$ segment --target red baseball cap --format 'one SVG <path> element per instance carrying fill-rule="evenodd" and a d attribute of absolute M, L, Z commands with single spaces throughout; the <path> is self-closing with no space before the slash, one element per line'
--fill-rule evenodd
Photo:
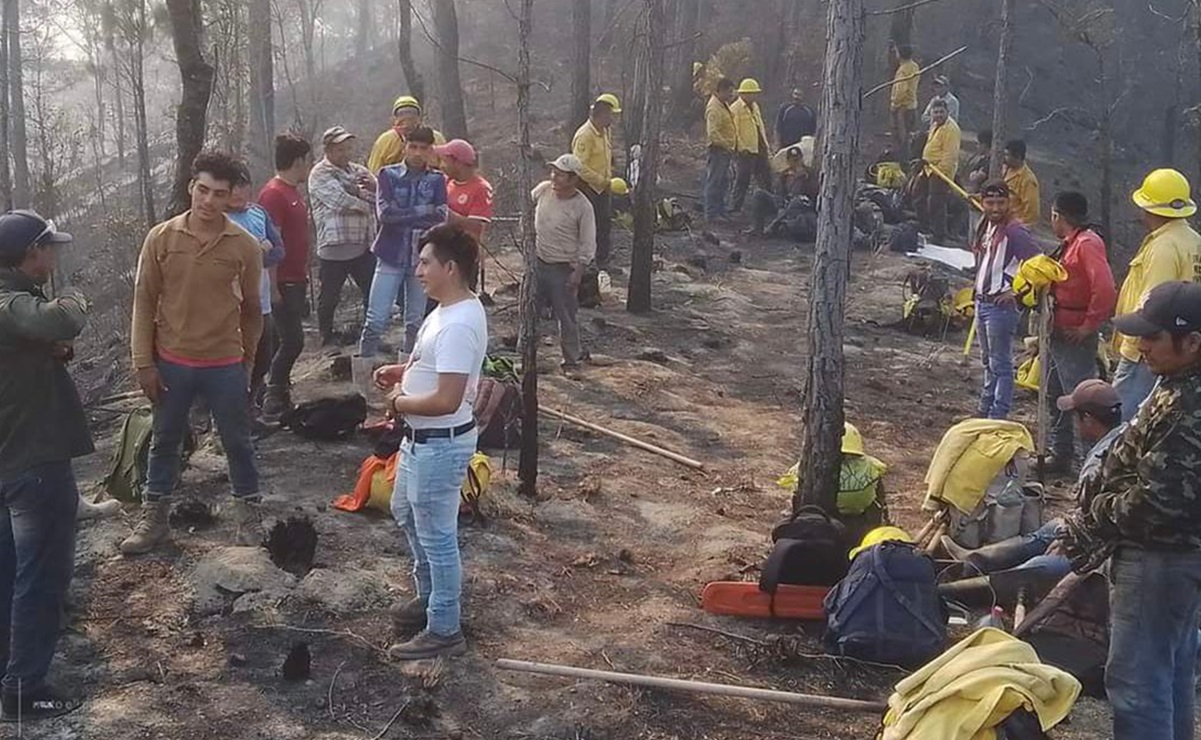
<path fill-rule="evenodd" d="M 449 158 L 466 165 L 475 165 L 477 162 L 477 155 L 473 146 L 467 141 L 460 139 L 454 139 L 443 145 L 434 147 L 435 152 L 441 157 L 445 158 Z"/>

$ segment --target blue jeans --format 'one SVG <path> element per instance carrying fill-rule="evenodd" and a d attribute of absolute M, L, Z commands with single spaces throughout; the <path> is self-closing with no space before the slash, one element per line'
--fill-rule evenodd
<path fill-rule="evenodd" d="M 448 636 L 460 632 L 462 570 L 457 530 L 461 488 L 470 459 L 477 447 L 478 433 L 474 430 L 455 438 L 436 438 L 417 444 L 407 439 L 402 443 L 391 505 L 393 516 L 405 534 L 413 560 L 413 573 L 418 597 L 428 598 L 427 630 L 437 635 Z"/>
<path fill-rule="evenodd" d="M 704 215 L 707 220 L 727 215 L 726 202 L 727 194 L 730 188 L 730 170 L 733 158 L 733 152 L 710 147 L 708 152 L 703 184 L 703 195 Z"/>
<path fill-rule="evenodd" d="M 1098 339 L 1095 335 L 1090 339 L 1078 344 L 1073 344 L 1058 336 L 1053 336 L 1049 345 L 1049 352 L 1051 360 L 1047 397 L 1052 422 L 1050 435 L 1051 449 L 1059 457 L 1071 460 L 1079 459 L 1084 450 L 1077 450 L 1074 429 L 1074 412 L 1061 412 L 1056 404 L 1059 397 L 1072 393 L 1078 384 L 1086 380 L 1096 378 L 1098 374 L 1096 360 Z"/>
<path fill-rule="evenodd" d="M 73 572 L 75 545 L 75 528 L 79 494 L 70 461 L 60 461 L 36 466 L 0 482 L 0 656 L 8 656 L 2 684 L 5 693 L 30 692 L 42 688 L 59 637 L 63 605 Z"/>
<path fill-rule="evenodd" d="M 427 300 L 424 290 L 412 266 L 398 267 L 378 259 L 370 291 L 366 317 L 360 341 L 359 354 L 363 357 L 373 357 L 378 354 L 380 342 L 389 325 L 393 304 L 403 303 L 405 327 L 404 353 L 410 353 L 414 346 L 418 330 L 424 318 Z"/>
<path fill-rule="evenodd" d="M 978 416 L 982 418 L 1006 419 L 1012 406 L 1014 390 L 1014 373 L 1012 347 L 1020 315 L 1015 307 L 999 305 L 979 300 L 976 304 L 977 330 L 984 370 L 984 379 L 978 407 Z"/>
<path fill-rule="evenodd" d="M 1144 362 L 1135 362 L 1122 357 L 1115 372 L 1113 386 L 1122 402 L 1122 418 L 1124 422 L 1132 419 L 1143 402 L 1151 393 L 1159 378 L 1147 366 Z"/>
<path fill-rule="evenodd" d="M 1201 610 L 1201 552 L 1159 552 L 1121 546 L 1114 554 L 1111 567 L 1110 614 L 1111 629 L 1109 653 L 1105 676 L 1106 690 L 1113 709 L 1114 740 L 1191 740 L 1194 736 L 1194 674 L 1198 643 L 1197 619 Z"/>
<path fill-rule="evenodd" d="M 179 481 L 181 448 L 189 420 L 189 410 L 197 396 L 203 398 L 211 413 L 227 457 L 230 479 L 234 496 L 251 499 L 260 495 L 259 482 L 251 436 L 251 426 L 247 371 L 243 363 L 207 368 L 194 368 L 159 359 L 157 365 L 162 382 L 167 387 L 154 411 L 153 434 L 149 452 L 145 501 L 155 502 L 171 494 Z"/>

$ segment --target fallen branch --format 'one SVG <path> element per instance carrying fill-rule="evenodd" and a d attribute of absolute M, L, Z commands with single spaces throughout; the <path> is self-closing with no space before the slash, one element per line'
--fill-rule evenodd
<path fill-rule="evenodd" d="M 343 660 L 336 669 L 331 680 L 328 690 L 327 699 L 327 708 L 331 720 L 336 720 L 333 708 L 333 694 L 336 681 L 347 661 Z"/>
<path fill-rule="evenodd" d="M 918 0 L 909 4 L 887 9 L 867 12 L 866 16 L 884 16 L 908 11 L 929 4 L 941 1 L 939 0 Z"/>
<path fill-rule="evenodd" d="M 396 712 L 384 727 L 370 740 L 381 740 L 390 729 L 403 712 L 409 707 L 411 700 L 407 700 Z"/>
<path fill-rule="evenodd" d="M 881 84 L 869 90 L 862 95 L 863 100 L 880 91 L 889 88 L 897 83 L 904 82 L 919 77 L 924 73 L 946 62 L 967 50 L 968 46 L 965 45 L 934 62 L 915 73 L 898 79 L 894 79 Z"/>
<path fill-rule="evenodd" d="M 382 655 L 386 655 L 386 650 L 363 637 L 349 630 L 341 630 L 343 631 L 315 628 L 308 628 L 300 627 L 284 624 L 269 624 L 265 625 L 254 625 L 254 629 L 277 629 L 312 634 L 321 634 L 340 637 L 348 637 L 358 641 L 371 648 L 378 653 Z"/>
<path fill-rule="evenodd" d="M 704 471 L 704 464 L 698 461 L 654 445 L 592 423 L 574 416 L 539 405 L 538 410 L 543 413 L 581 427 L 621 441 L 628 445 L 662 456 L 686 466 L 698 470 Z"/>
<path fill-rule="evenodd" d="M 878 714 L 888 709 L 885 703 L 803 694 L 751 687 L 736 686 L 634 674 L 592 670 L 568 666 L 504 659 L 499 659 L 495 665 L 502 670 L 593 680 L 663 689 L 778 702 L 800 705 L 857 711 Z"/>
<path fill-rule="evenodd" d="M 691 623 L 675 622 L 666 622 L 665 624 L 669 626 L 694 629 L 719 635 L 728 638 L 742 641 L 764 647 L 769 646 L 769 643 L 755 638 L 701 625 Z"/>

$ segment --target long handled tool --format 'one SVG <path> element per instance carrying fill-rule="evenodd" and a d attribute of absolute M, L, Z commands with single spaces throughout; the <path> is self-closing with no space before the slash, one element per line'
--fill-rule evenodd
<path fill-rule="evenodd" d="M 704 463 L 637 439 L 554 409 L 539 405 L 539 412 L 581 427 L 618 440 L 628 445 L 659 455 L 696 470 L 704 470 Z"/>
<path fill-rule="evenodd" d="M 923 172 L 928 176 L 933 175 L 948 185 L 951 190 L 965 200 L 978 211 L 983 212 L 982 204 L 977 196 L 970 194 L 949 177 L 936 167 L 929 163 L 925 163 Z"/>
<path fill-rule="evenodd" d="M 700 682 L 643 675 L 586 669 L 568 666 L 504 659 L 499 659 L 496 664 L 498 668 L 505 670 L 603 681 L 648 687 L 771 701 L 802 705 L 880 714 L 888 709 L 885 703 L 795 693 L 766 689 Z"/>

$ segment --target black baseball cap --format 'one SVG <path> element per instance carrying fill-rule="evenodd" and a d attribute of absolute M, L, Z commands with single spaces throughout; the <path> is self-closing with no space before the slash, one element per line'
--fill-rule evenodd
<path fill-rule="evenodd" d="M 68 233 L 56 230 L 53 222 L 45 219 L 35 212 L 28 210 L 16 210 L 0 215 L 0 254 L 9 255 L 21 255 L 34 245 L 70 243 L 74 238 Z"/>
<path fill-rule="evenodd" d="M 1011 191 L 1007 183 L 1003 179 L 995 178 L 984 183 L 980 190 L 980 194 L 985 197 L 991 196 L 1011 197 Z"/>
<path fill-rule="evenodd" d="M 1186 281 L 1174 281 L 1158 285 L 1149 292 L 1141 308 L 1134 312 L 1116 317 L 1113 324 L 1120 333 L 1133 337 L 1146 337 L 1162 332 L 1180 335 L 1196 332 L 1201 334 L 1201 285 Z"/>

